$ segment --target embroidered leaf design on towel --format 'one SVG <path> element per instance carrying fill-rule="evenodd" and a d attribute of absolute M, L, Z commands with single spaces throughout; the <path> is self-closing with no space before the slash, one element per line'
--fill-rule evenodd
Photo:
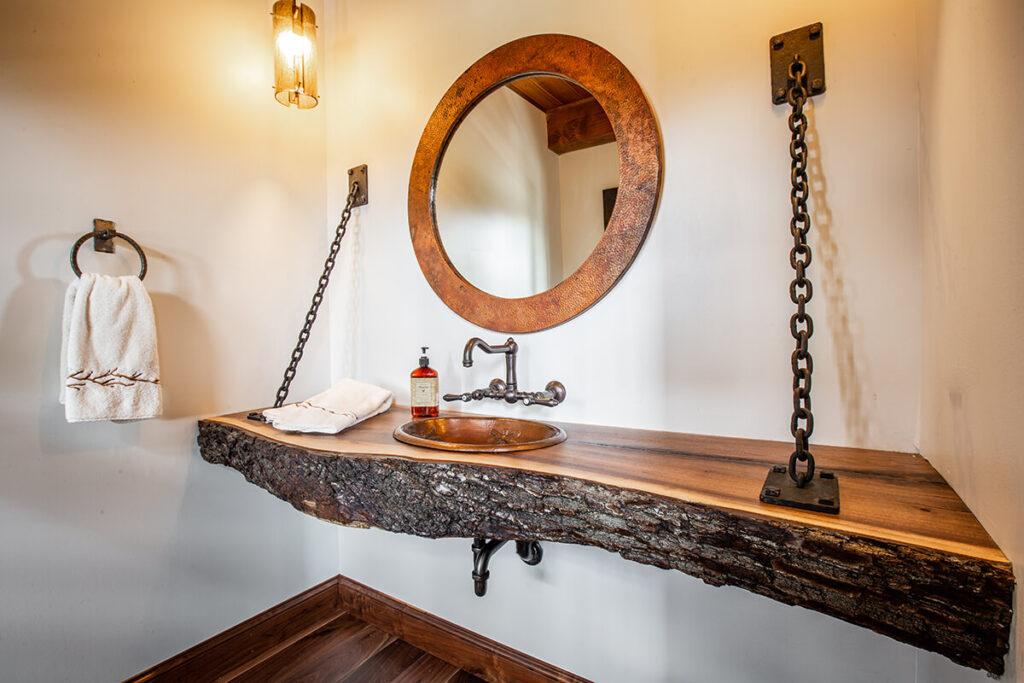
<path fill-rule="evenodd" d="M 358 419 L 356 413 L 349 411 L 338 412 L 325 407 L 313 404 L 308 401 L 303 401 L 295 404 L 295 406 L 300 408 L 320 410 L 335 415 L 346 417 L 350 417 L 353 419 Z"/>
<path fill-rule="evenodd" d="M 116 368 L 102 373 L 82 370 L 68 375 L 69 382 L 66 386 L 77 391 L 89 383 L 105 387 L 124 386 L 133 386 L 139 383 L 159 384 L 159 378 L 150 378 L 142 377 L 142 372 L 136 372 L 132 374 L 126 374 Z"/>

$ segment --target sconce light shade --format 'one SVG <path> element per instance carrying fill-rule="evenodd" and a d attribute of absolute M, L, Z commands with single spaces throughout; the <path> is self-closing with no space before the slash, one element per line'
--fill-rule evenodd
<path fill-rule="evenodd" d="M 315 14 L 307 5 L 290 0 L 279 0 L 274 3 L 272 12 L 273 22 L 275 65 L 275 97 L 281 104 L 306 109 L 315 107 L 318 102 L 316 63 L 317 52 Z"/>

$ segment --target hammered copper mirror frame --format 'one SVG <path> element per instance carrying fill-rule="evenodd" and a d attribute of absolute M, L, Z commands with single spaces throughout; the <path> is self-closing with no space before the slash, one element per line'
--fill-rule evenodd
<path fill-rule="evenodd" d="M 500 332 L 521 333 L 543 330 L 565 322 L 591 307 L 615 285 L 636 257 L 654 217 L 662 181 L 662 153 L 660 136 L 654 113 L 637 81 L 618 59 L 594 43 L 569 35 L 547 34 L 521 38 L 501 46 L 478 60 L 453 83 L 436 107 L 427 124 L 414 157 L 409 188 L 408 209 L 412 241 L 420 267 L 435 293 L 458 315 L 479 326 Z M 610 222 L 592 253 L 577 270 L 559 284 L 533 296 L 514 299 L 496 297 L 473 286 L 461 276 L 446 255 L 437 230 L 434 200 L 438 173 L 445 150 L 460 122 L 484 96 L 515 78 L 529 75 L 552 75 L 565 77 L 588 89 L 607 114 L 617 139 L 619 162 L 619 182 L 617 198 Z"/>

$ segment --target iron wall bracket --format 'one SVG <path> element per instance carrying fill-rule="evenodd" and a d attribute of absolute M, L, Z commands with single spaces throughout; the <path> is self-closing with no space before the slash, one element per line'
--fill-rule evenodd
<path fill-rule="evenodd" d="M 353 184 L 358 182 L 359 186 L 352 205 L 354 207 L 364 206 L 368 204 L 368 177 L 367 179 L 368 167 L 364 164 L 348 170 L 349 182 L 348 192 L 351 193 Z"/>
<path fill-rule="evenodd" d="M 789 68 L 798 54 L 806 65 L 808 96 L 812 97 L 824 93 L 826 88 L 823 48 L 823 25 L 819 22 L 804 27 L 774 36 L 770 40 L 770 53 L 772 102 L 777 105 L 786 104 L 786 96 L 790 83 Z"/>
<path fill-rule="evenodd" d="M 115 251 L 114 240 L 116 233 L 115 225 L 113 221 L 98 218 L 93 220 L 93 247 L 95 252 L 112 253 Z"/>

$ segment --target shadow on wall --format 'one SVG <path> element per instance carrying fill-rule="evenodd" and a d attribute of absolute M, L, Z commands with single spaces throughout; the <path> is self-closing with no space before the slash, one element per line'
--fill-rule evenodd
<path fill-rule="evenodd" d="M 328 301 L 329 316 L 346 322 L 341 330 L 336 326 L 329 330 L 329 321 L 325 320 L 319 323 L 325 327 L 321 334 L 331 336 L 330 352 L 332 380 L 343 377 L 358 377 L 357 369 L 361 367 L 359 341 L 361 337 L 361 323 L 362 319 L 360 290 L 361 276 L 361 213 L 355 210 L 351 216 L 341 248 L 339 258 L 340 263 L 333 274 L 334 284 L 330 287 L 328 297 L 337 297 L 338 304 Z M 348 277 L 348 282 L 341 282 L 342 277 Z"/>
<path fill-rule="evenodd" d="M 173 419 L 213 412 L 217 404 L 214 360 L 211 355 L 212 339 L 197 310 L 177 295 L 150 291 L 156 319 L 164 406 L 163 419 Z M 69 440 L 60 439 L 69 429 L 63 418 L 63 408 L 55 401 L 45 400 L 50 396 L 56 397 L 59 380 L 57 367 L 61 340 L 61 323 L 64 292 L 73 275 L 66 280 L 33 277 L 29 264 L 34 251 L 45 242 L 72 243 L 76 235 L 57 235 L 28 242 L 19 254 L 18 269 L 22 282 L 8 300 L 3 339 L 8 339 L 6 318 L 25 320 L 20 311 L 53 309 L 48 330 L 19 331 L 29 339 L 47 339 L 41 374 L 43 399 L 39 417 L 44 446 L 64 450 L 74 443 L 72 450 L 80 450 L 79 433 Z M 179 265 L 166 254 L 143 244 L 148 260 L 169 275 L 162 280 L 174 282 L 184 281 Z M 137 444 L 138 423 L 117 425 L 119 434 L 132 433 L 133 439 L 120 439 L 123 445 Z M 107 435 L 98 447 L 111 446 Z M 86 246 L 80 253 L 85 257 Z"/>
<path fill-rule="evenodd" d="M 836 242 L 833 235 L 833 216 L 828 199 L 828 185 L 822 167 L 820 143 L 815 123 L 815 106 L 810 100 L 804 112 L 807 118 L 806 142 L 808 150 L 808 176 L 812 227 L 817 233 L 817 243 L 811 243 L 812 252 L 820 263 L 821 282 L 830 337 L 835 350 L 840 398 L 840 410 L 848 441 L 853 444 L 864 444 L 867 436 L 868 422 L 864 409 L 862 383 L 857 365 L 856 345 L 851 327 L 848 302 Z"/>
<path fill-rule="evenodd" d="M 128 424 L 118 432 L 117 443 L 111 445 L 111 435 L 104 430 L 86 428 L 75 431 L 64 421 L 64 411 L 57 398 L 59 389 L 58 364 L 61 340 L 61 324 L 64 295 L 67 284 L 74 277 L 68 264 L 66 279 L 35 277 L 31 271 L 32 255 L 44 245 L 49 250 L 70 248 L 78 234 L 57 234 L 27 241 L 18 254 L 16 267 L 21 281 L 8 297 L 0 327 L 0 352 L 5 360 L 10 386 L 23 387 L 22 396 L 27 399 L 38 396 L 38 406 L 23 403 L 16 415 L 7 414 L 4 419 L 16 419 L 25 425 L 37 420 L 40 449 L 44 454 L 85 451 L 108 448 L 112 445 L 132 445 L 138 442 L 139 424 Z M 39 381 L 38 392 L 25 391 Z"/>
<path fill-rule="evenodd" d="M 916 654 L 915 649 L 861 627 L 797 606 L 785 605 L 731 586 L 711 587 L 694 578 L 669 572 L 664 583 L 664 671 L 683 673 L 678 679 L 674 673 L 665 680 L 710 681 L 725 683 L 756 681 L 785 681 L 792 683 L 819 681 L 842 681 L 846 683 L 871 683 L 913 680 Z M 736 641 L 744 626 L 770 635 L 751 642 Z"/>
<path fill-rule="evenodd" d="M 157 317 L 164 391 L 164 418 L 152 421 L 115 424 L 107 422 L 69 424 L 65 421 L 64 410 L 57 400 L 60 380 L 59 359 L 64 293 L 73 276 L 67 262 L 67 250 L 78 234 L 55 234 L 27 241 L 17 255 L 17 270 L 20 280 L 9 295 L 0 324 L 0 355 L 4 360 L 5 386 L 21 388 L 4 414 L 5 431 L 17 444 L 20 434 L 28 437 L 34 423 L 39 454 L 31 455 L 31 448 L 10 448 L 2 457 L 9 469 L 0 484 L 5 502 L 15 502 L 70 529 L 87 524 L 82 511 L 100 508 L 116 509 L 118 500 L 138 494 L 147 487 L 137 480 L 129 487 L 135 494 L 116 497 L 103 503 L 101 493 L 137 474 L 131 470 L 133 454 L 159 444 L 159 435 L 148 439 L 143 434 L 179 430 L 168 419 L 194 415 L 215 405 L 212 377 L 213 361 L 209 354 L 210 337 L 195 310 L 176 296 L 157 294 L 153 299 Z M 31 262 L 40 258 L 40 252 L 67 268 L 67 277 L 38 277 L 32 274 Z M 187 458 L 190 450 L 179 448 L 163 451 L 174 459 Z M 149 258 L 174 268 L 165 255 L 146 249 Z M 150 456 L 149 467 L 165 467 L 170 464 Z M 60 505 L 53 504 L 53 496 L 60 497 Z"/>
<path fill-rule="evenodd" d="M 207 414 L 217 411 L 216 379 L 217 374 L 212 352 L 215 347 L 209 332 L 197 310 L 182 298 L 171 294 L 150 292 L 156 318 L 163 388 L 164 420 Z"/>
<path fill-rule="evenodd" d="M 325 578 L 334 567 L 325 565 L 322 548 L 333 541 L 333 527 L 309 522 L 226 468 L 210 466 L 196 454 L 194 414 L 215 410 L 217 358 L 212 354 L 210 334 L 197 309 L 173 294 L 154 293 L 164 386 L 164 418 L 131 423 L 100 422 L 68 424 L 57 400 L 60 373 L 58 365 L 64 292 L 73 275 L 67 262 L 68 250 L 78 234 L 46 234 L 23 244 L 17 253 L 17 266 L 0 325 L 0 353 L 5 388 L 2 433 L 9 447 L 0 450 L 0 498 L 4 513 L 3 540 L 17 549 L 4 558 L 2 601 L 14 598 L 3 625 L 1 662 L 9 651 L 18 653 L 0 675 L 2 680 L 76 680 L 84 670 L 97 680 L 120 680 Z M 149 248 L 145 249 L 162 283 L 194 281 L 195 276 L 179 262 Z M 129 272 L 138 262 L 82 254 L 85 270 Z M 51 626 L 46 609 L 68 604 L 76 607 Z M 44 649 L 57 637 L 65 656 L 48 659 Z M 113 641 L 122 649 L 116 657 L 109 652 Z M 33 275 L 32 263 L 48 276 Z"/>

